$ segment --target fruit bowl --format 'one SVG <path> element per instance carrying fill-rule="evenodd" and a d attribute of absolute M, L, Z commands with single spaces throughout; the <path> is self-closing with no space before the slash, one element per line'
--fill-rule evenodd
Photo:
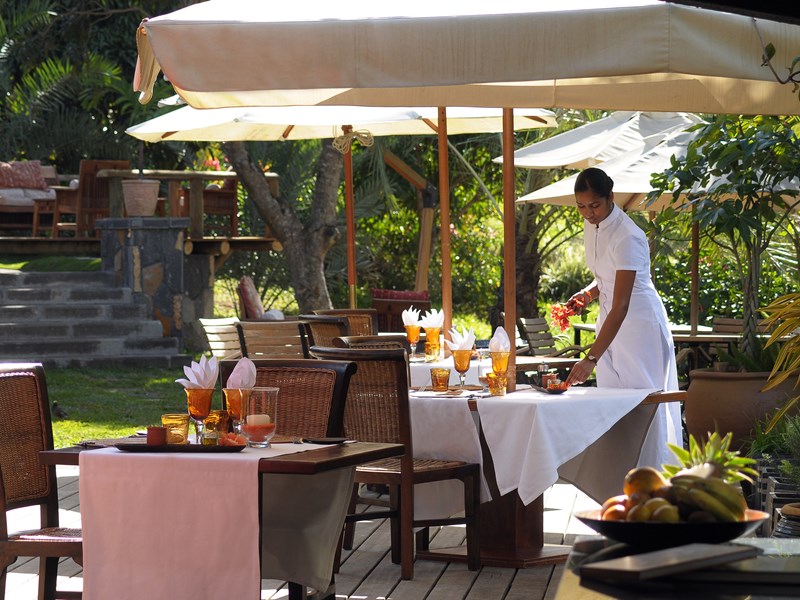
<path fill-rule="evenodd" d="M 748 509 L 744 521 L 730 522 L 694 523 L 683 522 L 673 523 L 641 521 L 604 521 L 600 519 L 600 509 L 574 513 L 576 517 L 592 529 L 610 539 L 638 547 L 652 549 L 665 548 L 692 543 L 720 543 L 742 536 L 755 530 L 769 515 L 764 512 Z"/>

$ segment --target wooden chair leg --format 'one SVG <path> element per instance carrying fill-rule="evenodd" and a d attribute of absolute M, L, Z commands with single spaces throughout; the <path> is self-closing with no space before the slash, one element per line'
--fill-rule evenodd
<path fill-rule="evenodd" d="M 342 545 L 341 547 L 348 550 L 352 550 L 354 539 L 355 522 L 348 522 L 350 523 L 345 523 L 343 535 Z M 353 514 L 355 511 L 359 494 L 359 483 L 354 483 L 347 511 L 347 514 Z"/>
<path fill-rule="evenodd" d="M 57 573 L 59 557 L 48 557 L 46 558 L 40 557 L 39 580 L 39 598 L 45 600 L 55 600 L 56 596 Z"/>
<path fill-rule="evenodd" d="M 398 486 L 391 486 L 389 491 L 390 503 L 390 509 L 396 511 L 397 517 L 390 518 L 391 561 L 395 564 L 401 564 L 402 556 L 401 549 L 402 545 L 401 532 L 401 522 L 399 509 L 400 503 L 400 495 Z"/>
<path fill-rule="evenodd" d="M 408 580 L 413 579 L 414 567 L 414 554 L 413 513 L 414 509 L 413 502 L 413 485 L 401 486 L 400 493 L 400 516 L 399 520 L 400 534 L 401 570 L 401 579 Z"/>
<path fill-rule="evenodd" d="M 428 527 L 425 527 L 416 532 L 415 537 L 415 542 L 417 550 L 428 550 L 430 541 L 430 531 Z"/>

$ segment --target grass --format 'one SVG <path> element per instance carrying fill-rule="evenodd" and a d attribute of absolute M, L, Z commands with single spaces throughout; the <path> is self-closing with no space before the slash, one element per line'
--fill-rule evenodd
<path fill-rule="evenodd" d="M 69 446 L 86 439 L 100 439 L 127 436 L 150 425 L 159 424 L 161 415 L 168 412 L 186 412 L 187 408 L 185 395 L 181 386 L 173 381 L 183 375 L 182 371 L 173 369 L 148 369 L 144 371 L 138 368 L 96 369 L 63 369 L 49 368 L 46 373 L 50 401 L 58 401 L 59 407 L 66 411 L 68 418 L 62 419 L 53 416 L 54 447 Z"/>
<path fill-rule="evenodd" d="M 0 268 L 28 272 L 65 272 L 88 271 L 99 271 L 101 267 L 101 259 L 89 257 L 59 256 L 40 256 L 0 255 Z"/>

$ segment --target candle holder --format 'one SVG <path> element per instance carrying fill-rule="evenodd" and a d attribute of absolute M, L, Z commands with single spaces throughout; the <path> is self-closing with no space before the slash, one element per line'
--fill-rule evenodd
<path fill-rule="evenodd" d="M 247 397 L 246 410 L 241 427 L 242 434 L 247 438 L 249 447 L 264 448 L 270 447 L 270 441 L 276 432 L 277 418 L 277 404 L 279 388 L 273 387 L 253 387 Z"/>

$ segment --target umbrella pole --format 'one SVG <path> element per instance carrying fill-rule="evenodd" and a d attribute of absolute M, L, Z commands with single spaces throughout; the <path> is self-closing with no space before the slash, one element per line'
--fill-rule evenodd
<path fill-rule="evenodd" d="M 699 224 L 693 220 L 691 234 L 691 296 L 690 319 L 690 331 L 691 335 L 696 335 L 699 323 Z"/>
<path fill-rule="evenodd" d="M 507 389 L 511 392 L 515 391 L 516 381 L 515 359 L 516 319 L 516 254 L 515 209 L 514 137 L 514 124 L 513 109 L 503 108 L 503 160 L 504 236 L 504 308 L 505 316 L 504 327 L 511 343 L 511 352 L 509 357 L 508 372 L 512 374 L 507 383 Z"/>
<path fill-rule="evenodd" d="M 352 155 L 352 141 L 344 156 L 345 198 L 346 225 L 347 245 L 347 261 L 349 296 L 349 307 L 352 309 L 357 307 L 356 298 L 356 277 L 355 229 L 354 214 L 354 193 Z M 342 127 L 343 133 L 348 135 L 352 130 L 352 126 L 347 125 Z"/>
<path fill-rule="evenodd" d="M 438 147 L 439 169 L 440 215 L 440 223 L 442 274 L 442 309 L 444 313 L 444 321 L 443 332 L 446 338 L 449 339 L 449 332 L 452 326 L 452 291 L 451 268 L 450 233 L 450 214 L 449 167 L 447 137 L 447 120 L 445 107 L 438 107 Z M 449 350 L 446 346 L 445 351 Z"/>

